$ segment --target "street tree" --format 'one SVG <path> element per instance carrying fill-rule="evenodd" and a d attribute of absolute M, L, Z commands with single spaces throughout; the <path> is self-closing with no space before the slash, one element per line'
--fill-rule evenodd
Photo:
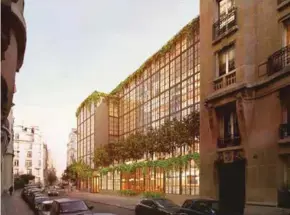
<path fill-rule="evenodd" d="M 57 180 L 56 172 L 55 168 L 52 168 L 48 170 L 47 179 L 48 182 L 50 186 L 54 184 Z"/>

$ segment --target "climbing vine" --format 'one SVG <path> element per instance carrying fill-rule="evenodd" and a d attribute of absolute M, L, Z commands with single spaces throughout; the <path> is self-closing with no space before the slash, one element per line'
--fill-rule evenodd
<path fill-rule="evenodd" d="M 136 162 L 129 164 L 125 164 L 125 163 L 111 167 L 107 167 L 103 168 L 100 169 L 99 172 L 104 175 L 108 173 L 109 172 L 117 170 L 117 171 L 126 172 L 133 172 L 137 170 L 135 169 L 142 169 L 143 173 L 145 172 L 146 168 L 158 167 L 163 169 L 167 171 L 173 168 L 176 168 L 181 167 L 187 164 L 190 160 L 194 160 L 195 164 L 199 167 L 199 153 L 193 153 L 182 156 L 174 157 L 166 159 L 161 160 L 147 161 Z"/>
<path fill-rule="evenodd" d="M 91 108 L 91 104 L 96 103 L 102 98 L 104 98 L 108 96 L 108 94 L 101 92 L 95 91 L 83 101 L 77 109 L 76 114 L 76 116 L 78 116 L 82 108 L 87 107 L 90 109 Z"/>

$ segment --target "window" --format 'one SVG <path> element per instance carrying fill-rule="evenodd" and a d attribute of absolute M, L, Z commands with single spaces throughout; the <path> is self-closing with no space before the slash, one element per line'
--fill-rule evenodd
<path fill-rule="evenodd" d="M 234 5 L 234 4 L 233 0 L 220 0 L 218 4 L 219 19 L 220 18 L 221 18 L 227 14 L 231 11 Z"/>
<path fill-rule="evenodd" d="M 120 172 L 119 171 L 115 171 L 114 174 L 114 190 L 120 190 Z"/>
<path fill-rule="evenodd" d="M 108 172 L 107 177 L 108 182 L 107 187 L 108 190 L 113 190 L 113 173 L 112 172 Z"/>
<path fill-rule="evenodd" d="M 14 160 L 14 166 L 17 167 L 19 166 L 19 160 Z"/>
<path fill-rule="evenodd" d="M 234 45 L 232 45 L 222 50 L 218 53 L 218 76 L 221 76 L 227 74 L 231 72 L 235 69 L 235 49 Z"/>
<path fill-rule="evenodd" d="M 27 172 L 28 175 L 32 175 L 32 170 L 30 169 L 28 169 Z"/>
<path fill-rule="evenodd" d="M 238 120 L 236 111 L 235 102 L 228 104 L 219 108 L 218 111 L 218 115 L 220 127 L 220 138 L 218 142 L 220 148 L 237 145 L 239 145 L 239 140 L 240 136 L 239 133 Z"/>
<path fill-rule="evenodd" d="M 25 167 L 27 168 L 32 167 L 32 161 L 30 160 L 26 160 L 25 163 Z"/>
<path fill-rule="evenodd" d="M 31 158 L 32 157 L 32 153 L 33 152 L 29 151 L 27 153 L 27 158 Z"/>
<path fill-rule="evenodd" d="M 192 201 L 190 200 L 186 200 L 182 206 L 184 208 L 190 208 L 192 204 Z"/>

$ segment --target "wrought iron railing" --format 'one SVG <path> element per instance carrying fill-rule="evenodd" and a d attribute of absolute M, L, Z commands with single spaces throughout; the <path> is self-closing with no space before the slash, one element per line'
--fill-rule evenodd
<path fill-rule="evenodd" d="M 288 124 L 281 124 L 279 130 L 280 134 L 280 138 L 283 139 L 289 137 L 290 137 L 290 123 L 286 123 Z"/>
<path fill-rule="evenodd" d="M 218 38 L 222 35 L 226 33 L 235 26 L 237 25 L 237 10 L 234 6 L 227 14 L 221 15 L 217 21 L 213 25 L 213 38 L 214 40 Z"/>
<path fill-rule="evenodd" d="M 235 135 L 233 136 L 232 136 L 224 138 L 218 138 L 217 145 L 218 148 L 224 148 L 236 146 L 239 146 L 241 141 L 240 135 Z"/>
<path fill-rule="evenodd" d="M 282 70 L 285 66 L 290 65 L 290 45 L 287 46 L 277 51 L 268 58 L 267 69 L 268 76 L 278 72 Z"/>

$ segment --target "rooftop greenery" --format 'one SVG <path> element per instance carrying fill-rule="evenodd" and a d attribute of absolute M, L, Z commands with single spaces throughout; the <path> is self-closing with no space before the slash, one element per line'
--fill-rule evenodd
<path fill-rule="evenodd" d="M 191 35 L 194 31 L 194 30 L 198 25 L 199 17 L 195 18 L 184 27 L 170 40 L 157 52 L 147 59 L 134 73 L 129 76 L 123 81 L 114 89 L 108 94 L 106 93 L 95 91 L 83 101 L 77 109 L 76 114 L 76 116 L 78 116 L 82 108 L 86 107 L 90 107 L 92 103 L 97 103 L 102 98 L 114 98 L 117 93 L 133 80 L 141 75 L 145 68 L 152 62 L 153 62 L 160 57 L 164 56 L 175 44 L 177 40 L 181 38 L 183 36 Z"/>

